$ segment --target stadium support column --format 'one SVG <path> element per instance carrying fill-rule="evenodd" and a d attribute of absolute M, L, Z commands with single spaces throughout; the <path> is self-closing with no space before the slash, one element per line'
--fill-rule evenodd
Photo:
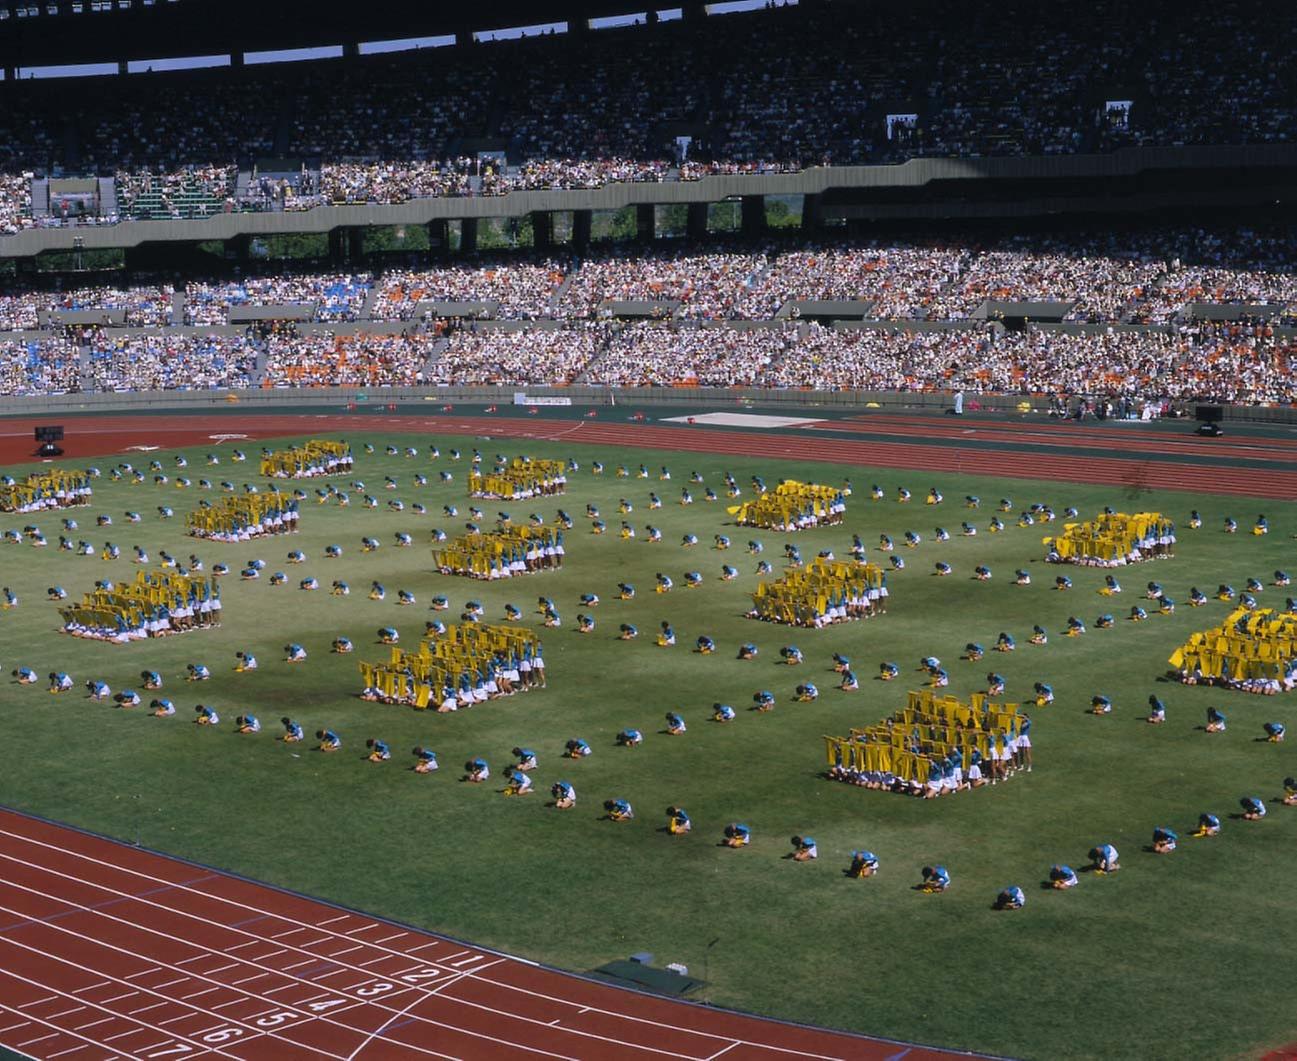
<path fill-rule="evenodd" d="M 803 203 L 802 226 L 803 231 L 809 233 L 817 233 L 823 228 L 823 208 L 821 194 L 813 193 L 804 195 Z"/>
<path fill-rule="evenodd" d="M 461 230 L 460 251 L 464 254 L 471 254 L 476 253 L 478 245 L 478 218 L 464 218 L 461 222 Z"/>
<path fill-rule="evenodd" d="M 330 263 L 336 265 L 344 263 L 346 255 L 346 246 L 345 229 L 335 228 L 328 231 L 328 254 Z"/>
<path fill-rule="evenodd" d="M 427 230 L 429 249 L 432 254 L 439 255 L 447 253 L 450 247 L 449 232 L 449 223 L 446 218 L 428 221 Z"/>
<path fill-rule="evenodd" d="M 702 202 L 700 203 L 689 203 L 687 213 L 687 235 L 690 240 L 701 241 L 706 238 L 708 221 L 709 204 Z"/>
<path fill-rule="evenodd" d="M 241 264 L 246 264 L 251 258 L 251 236 L 247 233 L 242 233 L 233 237 L 226 242 L 227 251 Z"/>
<path fill-rule="evenodd" d="M 365 253 L 365 229 L 360 227 L 351 227 L 347 230 L 348 250 L 348 261 L 355 263 L 362 261 Z"/>
<path fill-rule="evenodd" d="M 572 244 L 575 249 L 582 252 L 587 249 L 591 240 L 592 229 L 593 211 L 588 209 L 573 211 Z"/>
<path fill-rule="evenodd" d="M 652 242 L 656 236 L 656 210 L 654 204 L 638 204 L 636 208 L 637 234 L 638 239 L 645 242 Z"/>
<path fill-rule="evenodd" d="M 553 214 L 549 211 L 536 211 L 531 214 L 534 247 L 538 250 L 549 250 L 553 244 Z"/>
<path fill-rule="evenodd" d="M 744 195 L 741 199 L 741 226 L 742 234 L 746 237 L 758 237 L 766 232 L 766 221 L 764 195 Z"/>

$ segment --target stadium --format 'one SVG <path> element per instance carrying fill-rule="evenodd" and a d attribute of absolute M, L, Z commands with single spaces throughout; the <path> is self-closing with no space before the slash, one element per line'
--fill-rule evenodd
<path fill-rule="evenodd" d="M 1296 942 L 1297 767 L 1285 741 L 1297 687 L 1297 219 L 1291 192 L 1297 172 L 1297 12 L 1251 0 L 1061 6 L 856 0 L 738 0 L 652 8 L 629 0 L 285 5 L 219 0 L 0 0 L 0 1058 L 679 1058 L 1297 1058 L 1297 1028 L 1281 971 Z"/>

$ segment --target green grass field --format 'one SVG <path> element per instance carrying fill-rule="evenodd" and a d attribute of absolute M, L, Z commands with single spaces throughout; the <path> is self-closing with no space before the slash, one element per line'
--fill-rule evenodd
<path fill-rule="evenodd" d="M 185 539 L 182 518 L 203 492 L 96 480 L 93 506 L 75 511 L 80 537 L 123 547 L 116 563 L 58 553 L 59 514 L 0 515 L 0 529 L 39 524 L 51 547 L 3 546 L 0 570 L 22 605 L 0 615 L 2 803 L 577 971 L 641 950 L 690 966 L 713 1003 L 874 1034 L 1024 1057 L 1218 1057 L 1250 1055 L 1297 1037 L 1281 965 L 1297 943 L 1291 885 L 1297 862 L 1297 811 L 1277 805 L 1283 776 L 1297 771 L 1289 746 L 1260 743 L 1262 721 L 1296 722 L 1292 701 L 1165 683 L 1166 657 L 1191 631 L 1219 623 L 1229 606 L 1185 607 L 1186 592 L 1296 566 L 1297 505 L 1034 482 L 942 476 L 943 507 L 924 507 L 928 474 L 534 443 L 525 452 L 579 460 L 565 498 L 477 503 L 487 515 L 570 512 L 564 569 L 491 585 L 432 572 L 429 530 L 458 534 L 469 513 L 464 483 L 474 440 L 441 437 L 438 462 L 423 452 L 430 439 L 372 434 L 353 475 L 381 500 L 405 499 L 405 512 L 304 502 L 300 535 L 234 546 Z M 928 803 L 825 782 L 822 735 L 877 721 L 903 704 L 921 656 L 941 656 L 956 694 L 978 691 L 992 668 L 1006 675 L 1008 700 L 1028 699 L 1035 679 L 1053 684 L 1057 704 L 1032 712 L 1035 770 L 1000 786 Z M 496 623 L 511 600 L 533 621 L 537 595 L 553 597 L 565 621 L 544 638 L 549 688 L 445 716 L 359 701 L 357 660 L 385 658 L 374 632 L 391 624 L 414 647 L 435 593 L 450 597 L 449 621 L 474 597 Z M 58 582 L 76 599 L 100 577 L 132 578 L 131 545 L 229 563 L 222 629 L 120 647 L 66 638 L 44 590 Z M 870 546 L 912 528 L 926 539 L 891 577 L 889 614 L 875 621 L 796 631 L 742 618 L 757 577 L 743 544 L 758 536 L 777 571 L 784 540 L 845 555 L 854 531 Z M 1126 593 L 1110 601 L 1096 594 L 1103 572 L 1068 568 L 1076 588 L 1058 594 L 1040 542 L 1047 526 L 985 533 L 999 497 L 1081 510 L 1161 508 L 1182 526 L 1177 558 L 1118 571 Z M 855 483 L 845 525 L 790 536 L 726 526 L 722 472 L 751 476 Z M 81 682 L 99 676 L 119 691 L 147 667 L 161 671 L 179 712 L 165 721 L 87 701 Z M 465 759 L 486 756 L 498 778 L 515 744 L 538 750 L 537 794 L 518 800 L 458 780 Z M 1186 837 L 1202 810 L 1226 817 L 1248 793 L 1265 797 L 1272 812 L 1262 824 L 1227 820 L 1219 838 L 1184 841 L 1170 858 L 1145 853 L 1153 826 L 1166 823 Z M 1040 889 L 1051 862 L 1085 863 L 1088 848 L 1107 840 L 1121 849 L 1123 872 L 1059 894 Z M 1098 613 L 1126 614 L 1154 578 L 1181 604 L 1175 615 L 1095 630 Z M 281 714 L 341 733 L 345 748 L 333 756 L 272 740 Z M 15 666 L 70 672 L 79 689 L 59 698 L 7 678 Z M 204 468 L 202 450 L 188 450 L 190 477 L 255 481 L 255 445 L 247 464 Z M 662 527 L 663 544 L 618 540 L 618 498 L 634 502 L 633 524 Z M 861 883 L 843 877 L 850 850 L 863 845 L 881 855 L 881 876 Z M 955 882 L 944 896 L 916 894 L 920 866 L 936 860 L 949 867 Z M 1001 629 L 1018 638 L 1016 653 L 960 663 L 965 642 L 992 643 Z M 680 489 L 696 468 L 723 501 L 679 506 Z M 549 784 L 563 776 L 577 786 L 578 808 L 563 814 L 545 806 Z M 839 693 L 829 663 L 834 650 L 854 660 L 862 689 Z M 691 837 L 666 837 L 663 810 L 683 804 L 696 823 Z M 604 798 L 631 799 L 639 818 L 618 826 L 599 820 Z M 751 824 L 754 844 L 738 852 L 717 846 L 725 822 Z M 1023 912 L 993 913 L 995 892 L 1013 882 L 1029 892 Z M 574 632 L 582 591 L 601 596 L 594 636 Z M 412 774 L 410 748 L 421 742 L 438 751 L 440 774 Z M 786 861 L 793 833 L 817 838 L 818 864 Z M 1227 514 L 1247 529 L 1259 510 L 1271 519 L 1268 538 L 1221 532 Z M 558 757 L 568 737 L 587 738 L 595 754 L 576 764 Z M 236 736 L 232 717 L 250 709 L 264 722 L 261 736 Z M 1229 714 L 1228 733 L 1208 736 L 1201 728 L 1209 704 Z M 366 737 L 391 743 L 393 763 L 363 762 Z M 214 680 L 190 689 L 181 679 L 187 662 L 206 662 Z M 190 724 L 200 699 L 223 714 L 217 731 Z M 1168 702 L 1166 726 L 1142 722 L 1151 691 Z M 793 704 L 793 686 L 809 677 L 822 688 L 816 704 Z M 777 666 L 779 646 L 795 642 L 807 656 L 801 669 Z M 658 649 L 651 636 L 662 618 L 675 623 L 678 647 Z M 260 582 L 239 583 L 236 571 L 253 556 L 268 563 Z M 647 735 L 639 749 L 615 748 L 614 733 L 632 725 Z M 585 503 L 599 504 L 610 533 L 589 535 Z M 903 680 L 886 685 L 873 679 L 882 659 L 899 662 Z M 779 697 L 773 714 L 745 710 L 759 688 Z M 740 710 L 729 727 L 707 721 L 717 699 Z M 666 710 L 686 716 L 686 737 L 662 735 Z M 524 452 L 521 442 L 479 441 L 486 456 Z M 612 470 L 644 461 L 653 478 L 618 480 Z M 382 456 L 386 441 L 419 446 L 418 459 Z M 307 646 L 306 666 L 280 662 L 290 639 Z M 654 571 L 669 572 L 678 587 L 666 597 L 652 593 Z M 233 673 L 237 649 L 258 655 L 257 673 Z M 1086 714 L 1093 693 L 1114 698 L 1111 717 Z M 1069 613 L 1091 625 L 1084 638 L 1060 636 Z M 329 655 L 338 633 L 357 643 L 354 657 Z M 1051 631 L 1048 647 L 1025 644 L 1033 622 Z M 711 658 L 689 651 L 703 632 L 719 643 Z M 174 476 L 172 452 L 128 457 L 141 468 L 155 455 Z M 386 603 L 364 598 L 371 578 L 387 585 Z M 618 580 L 636 583 L 636 601 L 614 600 Z M 640 627 L 637 642 L 614 639 L 623 620 Z M 350 581 L 351 598 L 327 595 L 333 577 Z M 743 641 L 760 645 L 758 661 L 734 659 Z M 723 555 L 709 545 L 723 527 L 735 546 Z M 1266 588 L 1260 603 L 1281 608 L 1286 590 Z M 396 588 L 415 591 L 419 607 L 397 607 Z M 1183 529 L 1191 506 L 1202 509 L 1204 529 Z M 690 568 L 706 575 L 704 589 L 682 588 Z M 295 584 L 309 573 L 325 588 L 306 595 Z M 413 533 L 415 549 L 393 548 L 396 530 Z M 718 581 L 722 561 L 741 569 L 737 582 Z M 1017 566 L 1033 572 L 1032 587 L 1011 585 Z M 970 579 L 977 562 L 993 567 L 991 583 Z M 380 538 L 382 550 L 362 556 L 361 535 Z M 964 513 L 964 494 L 981 495 L 981 512 Z M 976 539 L 957 536 L 964 517 L 981 529 Z M 945 545 L 931 540 L 937 523 L 956 533 Z M 283 562 L 292 547 L 308 554 L 300 568 Z M 942 558 L 956 567 L 950 579 L 931 575 Z M 289 572 L 288 587 L 267 585 L 275 569 Z M 914 491 L 909 506 L 894 501 L 898 484 Z M 323 560 L 331 542 L 345 546 L 342 560 Z M 873 481 L 887 488 L 887 501 L 868 500 Z M 663 510 L 648 512 L 649 490 L 662 494 Z M 97 512 L 113 514 L 113 528 L 95 529 Z M 156 518 L 161 502 L 176 508 L 175 521 Z M 445 467 L 456 481 L 440 485 L 431 470 Z"/>

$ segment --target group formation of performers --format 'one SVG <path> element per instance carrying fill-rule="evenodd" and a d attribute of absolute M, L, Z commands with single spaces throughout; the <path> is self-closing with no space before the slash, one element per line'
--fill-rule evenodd
<path fill-rule="evenodd" d="M 353 467 L 353 457 L 349 446 L 346 442 L 314 439 L 297 446 L 272 452 L 263 452 L 260 464 L 260 475 L 271 478 L 309 478 L 350 472 Z"/>
<path fill-rule="evenodd" d="M 784 624 L 813 628 L 875 616 L 885 611 L 888 594 L 886 573 L 876 565 L 855 560 L 841 561 L 818 557 L 807 566 L 791 568 L 775 581 L 759 583 L 753 594 L 753 605 L 747 617 Z"/>
<path fill-rule="evenodd" d="M 975 692 L 967 703 L 952 696 L 938 696 L 932 690 L 910 691 L 907 706 L 876 725 L 852 730 L 847 737 L 825 737 L 829 779 L 869 788 L 930 799 L 1006 780 L 1020 769 L 1032 770 L 1031 718 L 1015 704 L 998 704 Z"/>
<path fill-rule="evenodd" d="M 1095 520 L 1074 524 L 1066 524 L 1063 535 L 1042 539 L 1048 550 L 1047 562 L 1104 567 L 1112 567 L 1173 556 L 1176 540 L 1174 523 L 1160 513 L 1123 514 L 1107 508 Z"/>
<path fill-rule="evenodd" d="M 434 622 L 417 650 L 407 651 L 394 647 L 389 661 L 381 664 L 359 663 L 363 682 L 362 699 L 423 708 L 431 707 L 444 714 L 490 700 L 546 685 L 542 643 L 531 630 L 476 623 L 447 626 Z"/>
<path fill-rule="evenodd" d="M 1257 694 L 1272 695 L 1297 688 L 1297 613 L 1239 607 L 1220 625 L 1206 631 L 1196 632 L 1169 659 L 1173 674 L 1183 683 L 1211 685 Z"/>
<path fill-rule="evenodd" d="M 490 580 L 496 580 L 562 567 L 565 554 L 564 530 L 542 526 L 516 526 L 503 522 L 496 531 L 476 531 L 452 540 L 433 552 L 434 564 L 439 572 Z"/>
<path fill-rule="evenodd" d="M 189 536 L 224 542 L 240 542 L 267 535 L 294 533 L 298 530 L 299 514 L 299 499 L 276 492 L 221 496 L 215 503 L 204 501 L 186 517 L 186 532 Z"/>
<path fill-rule="evenodd" d="M 483 472 L 475 464 L 468 476 L 468 495 L 477 498 L 504 500 L 525 500 L 540 496 L 558 495 L 565 492 L 567 481 L 564 461 L 516 457 L 506 465 L 498 462 L 492 472 Z"/>
<path fill-rule="evenodd" d="M 64 631 L 74 636 L 117 643 L 184 632 L 194 629 L 219 626 L 221 617 L 220 587 L 215 577 L 164 569 L 157 571 L 137 571 L 134 582 L 119 586 L 109 580 L 98 581 L 93 591 L 86 594 L 81 603 L 60 608 Z"/>
<path fill-rule="evenodd" d="M 762 492 L 754 500 L 727 509 L 739 525 L 765 528 L 783 532 L 840 524 L 843 520 L 846 510 L 847 489 L 788 480 L 780 483 L 772 490 Z"/>
<path fill-rule="evenodd" d="M 89 504 L 92 493 L 90 472 L 55 468 L 31 474 L 19 481 L 7 475 L 0 478 L 0 512 L 27 513 L 52 509 L 59 509 Z"/>

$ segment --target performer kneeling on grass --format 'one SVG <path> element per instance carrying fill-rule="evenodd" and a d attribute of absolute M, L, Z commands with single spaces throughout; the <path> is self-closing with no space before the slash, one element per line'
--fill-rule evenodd
<path fill-rule="evenodd" d="M 847 875 L 854 879 L 861 879 L 875 875 L 879 868 L 879 860 L 873 852 L 866 850 L 851 851 L 851 861 L 847 870 Z"/>
<path fill-rule="evenodd" d="M 1020 910 L 1025 904 L 1026 894 L 1020 886 L 1008 886 L 999 893 L 994 904 L 996 910 Z"/>
<path fill-rule="evenodd" d="M 1220 819 L 1215 815 L 1208 813 L 1202 813 L 1199 818 L 1197 827 L 1195 831 L 1192 835 L 1199 838 L 1215 836 L 1220 832 L 1221 824 Z"/>
<path fill-rule="evenodd" d="M 1079 882 L 1077 875 L 1070 866 L 1056 864 L 1049 870 L 1049 880 L 1051 888 L 1058 890 L 1075 887 Z"/>
<path fill-rule="evenodd" d="M 1153 843 L 1152 848 L 1155 853 L 1164 854 L 1173 852 L 1177 847 L 1178 835 L 1167 827 L 1156 827 L 1153 832 Z"/>
<path fill-rule="evenodd" d="M 790 857 L 795 861 L 804 862 L 817 859 L 818 855 L 817 845 L 812 837 L 793 836 L 790 841 L 794 849 Z"/>
<path fill-rule="evenodd" d="M 1089 855 L 1094 871 L 1099 874 L 1110 874 L 1116 872 L 1120 869 L 1117 850 L 1112 844 L 1102 844 L 1090 850 Z"/>
<path fill-rule="evenodd" d="M 749 846 L 751 839 L 751 830 L 747 825 L 740 823 L 729 823 L 724 827 L 723 846 L 734 848 Z"/>
<path fill-rule="evenodd" d="M 667 832 L 672 835 L 680 835 L 690 832 L 692 828 L 691 820 L 683 808 L 672 805 L 668 807 L 666 812 L 668 819 Z"/>
<path fill-rule="evenodd" d="M 917 889 L 929 894 L 943 892 L 950 886 L 951 876 L 944 866 L 939 865 L 935 866 L 923 866 L 921 876 L 921 882 Z"/>

